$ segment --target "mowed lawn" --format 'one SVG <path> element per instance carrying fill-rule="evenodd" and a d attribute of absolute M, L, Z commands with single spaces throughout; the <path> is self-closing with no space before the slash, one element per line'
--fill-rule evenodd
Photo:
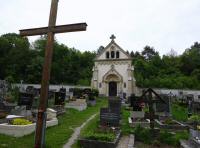
<path fill-rule="evenodd" d="M 107 99 L 103 98 L 99 98 L 101 99 L 97 99 L 97 103 L 96 106 L 92 107 L 89 107 L 85 110 L 81 112 L 73 109 L 67 109 L 66 113 L 63 115 L 58 117 L 59 122 L 57 126 L 51 127 L 46 130 L 46 147 L 49 148 L 60 148 L 65 144 L 72 134 L 74 128 L 79 126 L 85 121 L 92 115 L 98 112 L 99 112 L 100 108 L 104 106 L 107 106 Z M 34 147 L 34 133 L 23 137 L 17 138 L 12 137 L 0 134 L 0 148 L 29 148 Z"/>

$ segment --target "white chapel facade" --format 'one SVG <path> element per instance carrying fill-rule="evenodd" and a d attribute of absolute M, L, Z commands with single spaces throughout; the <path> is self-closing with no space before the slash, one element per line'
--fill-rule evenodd
<path fill-rule="evenodd" d="M 91 87 L 99 90 L 99 94 L 101 95 L 110 96 L 119 96 L 123 93 L 127 94 L 126 95 L 126 96 L 130 96 L 131 94 L 136 92 L 137 87 L 136 89 L 135 79 L 133 75 L 134 68 L 132 64 L 132 59 L 115 41 L 115 36 L 113 35 L 110 37 L 111 41 L 96 57 L 94 61 L 93 74 L 93 76 L 91 82 Z"/>

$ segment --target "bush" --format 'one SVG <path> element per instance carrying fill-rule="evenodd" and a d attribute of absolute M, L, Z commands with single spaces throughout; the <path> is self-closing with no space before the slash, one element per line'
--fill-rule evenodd
<path fill-rule="evenodd" d="M 200 116 L 198 115 L 192 115 L 188 120 L 192 122 L 196 122 L 199 123 L 200 121 Z"/>
<path fill-rule="evenodd" d="M 99 96 L 99 92 L 98 89 L 92 89 L 92 94 L 97 97 Z"/>
<path fill-rule="evenodd" d="M 171 145 L 176 145 L 175 139 L 173 138 L 173 134 L 166 131 L 161 131 L 160 133 L 159 140 L 160 142 Z"/>
<path fill-rule="evenodd" d="M 32 122 L 28 120 L 20 118 L 17 118 L 12 121 L 12 125 L 25 125 L 32 124 Z"/>
<path fill-rule="evenodd" d="M 188 117 L 188 112 L 187 108 L 181 106 L 177 104 L 173 104 L 172 107 L 172 116 L 175 120 L 182 121 L 187 121 Z"/>
<path fill-rule="evenodd" d="M 114 141 L 115 137 L 116 137 L 114 133 L 110 132 L 99 132 L 93 131 L 89 131 L 85 133 L 84 138 L 92 140 L 107 141 L 112 142 L 110 141 Z"/>
<path fill-rule="evenodd" d="M 153 139 L 153 137 L 151 135 L 150 129 L 146 129 L 142 127 L 139 125 L 137 126 L 136 126 L 133 132 L 135 135 L 137 140 L 144 142 L 146 144 L 151 144 Z"/>
<path fill-rule="evenodd" d="M 170 133 L 166 131 L 162 131 L 160 132 L 159 141 L 161 142 L 169 145 L 178 146 L 179 144 L 179 140 L 182 139 L 188 139 L 189 135 L 187 131 L 178 132 L 175 134 Z"/>

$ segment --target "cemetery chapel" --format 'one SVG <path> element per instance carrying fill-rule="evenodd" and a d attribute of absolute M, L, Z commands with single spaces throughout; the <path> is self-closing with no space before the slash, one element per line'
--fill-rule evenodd
<path fill-rule="evenodd" d="M 136 87 L 136 82 L 133 74 L 134 68 L 132 64 L 132 59 L 115 41 L 115 37 L 113 34 L 110 38 L 111 42 L 104 48 L 98 53 L 94 61 L 93 74 L 91 82 L 91 87 L 99 90 L 99 94 L 101 95 L 108 96 L 119 96 L 123 94 L 127 95 L 125 96 L 129 96 L 133 93 L 136 93 L 137 88 Z"/>

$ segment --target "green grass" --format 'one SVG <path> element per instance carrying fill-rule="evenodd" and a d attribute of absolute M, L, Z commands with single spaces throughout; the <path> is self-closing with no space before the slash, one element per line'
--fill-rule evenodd
<path fill-rule="evenodd" d="M 187 108 L 181 106 L 177 104 L 173 104 L 172 107 L 172 117 L 177 120 L 180 121 L 187 121 L 188 117 L 188 112 Z"/>
<path fill-rule="evenodd" d="M 189 133 L 187 131 L 183 131 L 177 132 L 174 134 L 171 133 L 166 131 L 167 130 L 164 130 L 160 132 L 159 141 L 162 143 L 169 144 L 167 145 L 179 146 L 179 143 L 180 139 L 188 139 L 189 137 Z"/>
<path fill-rule="evenodd" d="M 133 131 L 133 127 L 132 129 L 129 124 L 128 119 L 130 116 L 130 111 L 129 110 L 125 110 L 125 107 L 122 107 L 122 115 L 121 130 L 123 135 L 125 135 L 129 134 Z"/>
<path fill-rule="evenodd" d="M 60 148 L 65 144 L 72 134 L 74 128 L 79 126 L 85 121 L 92 115 L 98 112 L 99 112 L 100 107 L 108 105 L 107 104 L 107 100 L 105 99 L 98 99 L 97 102 L 96 106 L 92 107 L 89 107 L 85 110 L 81 112 L 77 111 L 73 109 L 67 109 L 66 113 L 63 115 L 58 117 L 59 123 L 57 126 L 51 127 L 46 130 L 46 147 L 49 148 Z M 27 148 L 34 147 L 34 133 L 31 134 L 23 137 L 17 138 L 16 138 L 0 134 L 0 148 L 2 147 L 9 148 Z"/>

